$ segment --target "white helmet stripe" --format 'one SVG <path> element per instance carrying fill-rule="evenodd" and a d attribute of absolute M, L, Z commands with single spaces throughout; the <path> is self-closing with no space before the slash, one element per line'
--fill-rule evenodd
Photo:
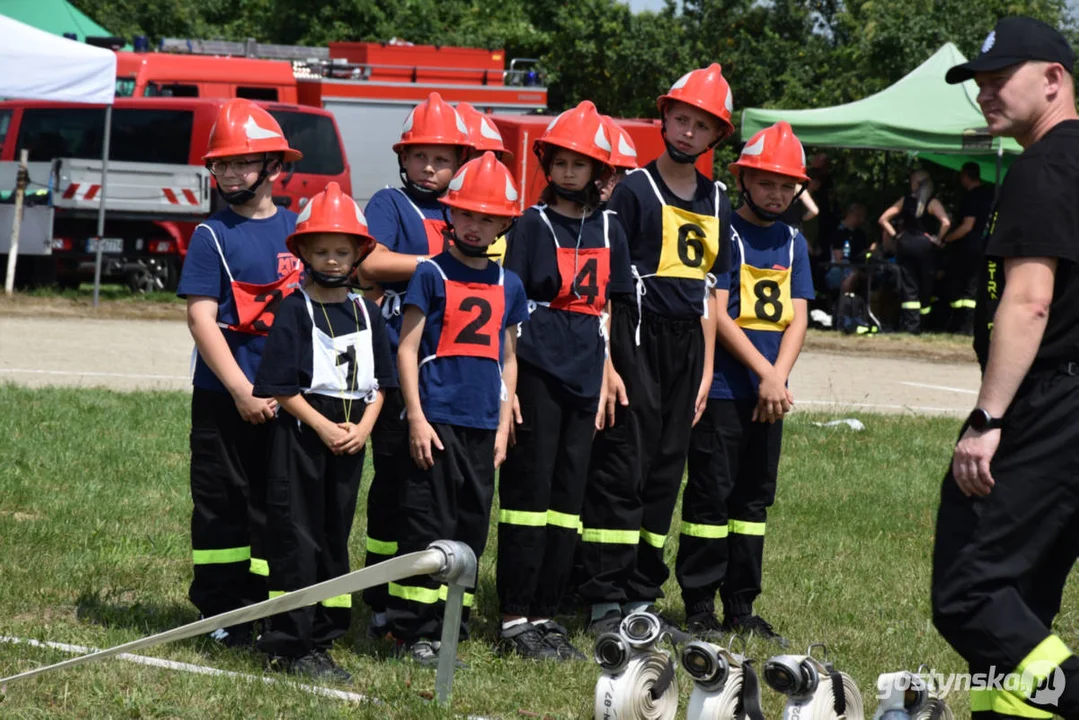
<path fill-rule="evenodd" d="M 449 184 L 448 189 L 456 192 L 462 188 L 467 173 L 467 169 L 462 169 L 451 181 Z"/>
<path fill-rule="evenodd" d="M 754 142 L 744 147 L 741 154 L 743 156 L 758 156 L 763 152 L 765 144 L 765 137 L 763 134 Z"/>
<path fill-rule="evenodd" d="M 605 151 L 609 153 L 612 148 L 610 142 L 607 137 L 605 130 L 602 124 L 598 126 L 594 139 L 595 144 Z"/>
<path fill-rule="evenodd" d="M 482 137 L 491 140 L 495 140 L 501 143 L 502 141 L 502 137 L 498 130 L 493 125 L 488 122 L 486 118 L 480 118 L 480 133 Z"/>
<path fill-rule="evenodd" d="M 245 132 L 246 137 L 250 140 L 260 140 L 276 138 L 281 138 L 282 136 L 279 132 L 262 127 L 258 125 L 254 117 L 249 116 L 243 127 Z"/>

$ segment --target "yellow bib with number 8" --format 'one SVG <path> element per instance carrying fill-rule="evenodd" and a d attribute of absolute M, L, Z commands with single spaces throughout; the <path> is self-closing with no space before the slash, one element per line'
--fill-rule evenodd
<path fill-rule="evenodd" d="M 782 332 L 793 321 L 794 311 L 791 293 L 791 268 L 793 264 L 795 231 L 791 231 L 788 268 L 758 268 L 747 262 L 745 245 L 737 232 L 732 232 L 732 238 L 738 247 L 741 262 L 739 272 L 739 288 L 740 310 L 735 322 L 740 328 L 765 331 Z"/>

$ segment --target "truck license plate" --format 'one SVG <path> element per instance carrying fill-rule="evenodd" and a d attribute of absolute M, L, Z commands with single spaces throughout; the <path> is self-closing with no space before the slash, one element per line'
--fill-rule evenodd
<path fill-rule="evenodd" d="M 118 254 L 123 252 L 123 240 L 120 238 L 103 238 L 100 240 L 102 253 L 109 254 Z M 98 240 L 95 238 L 89 238 L 87 241 L 87 253 L 96 253 Z"/>

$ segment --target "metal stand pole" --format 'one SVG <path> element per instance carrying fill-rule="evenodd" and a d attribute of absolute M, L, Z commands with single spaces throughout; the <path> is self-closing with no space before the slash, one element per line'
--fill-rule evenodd
<path fill-rule="evenodd" d="M 448 585 L 438 665 L 436 673 L 435 696 L 438 703 L 444 705 L 449 704 L 455 670 L 465 588 L 475 586 L 477 571 L 477 560 L 471 549 L 463 543 L 448 541 L 437 541 L 428 546 L 428 549 L 439 549 L 446 554 L 446 563 L 441 571 L 431 577 Z"/>
<path fill-rule="evenodd" d="M 12 224 L 9 251 L 7 262 L 5 281 L 5 294 L 9 296 L 13 294 L 15 276 L 25 192 L 28 182 L 27 164 L 28 160 L 28 150 L 24 148 L 20 152 L 19 166 L 17 179 L 14 212 L 14 216 Z"/>
<path fill-rule="evenodd" d="M 100 205 L 98 213 L 97 228 L 97 239 L 95 251 L 95 264 L 93 298 L 93 307 L 97 309 L 99 302 L 100 285 L 102 264 L 102 250 L 105 219 L 108 162 L 110 151 L 110 144 L 112 113 L 112 104 L 106 107 L 104 128 L 101 189 L 98 196 Z"/>

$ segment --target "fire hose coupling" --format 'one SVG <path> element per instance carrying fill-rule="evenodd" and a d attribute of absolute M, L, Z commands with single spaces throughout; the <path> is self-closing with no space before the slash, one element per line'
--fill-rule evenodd
<path fill-rule="evenodd" d="M 953 714 L 945 703 L 939 687 L 934 681 L 935 673 L 923 663 L 916 673 L 905 671 L 883 673 L 878 677 L 877 685 L 879 704 L 873 720 L 952 720 Z"/>
<path fill-rule="evenodd" d="M 827 658 L 827 648 L 822 644 L 814 644 L 809 647 L 805 655 L 781 655 L 770 658 L 765 664 L 763 671 L 765 683 L 776 691 L 789 697 L 784 710 L 784 718 L 802 718 L 808 720 L 833 720 L 840 717 L 849 720 L 861 720 L 864 716 L 861 694 L 848 674 L 836 671 L 834 665 Z M 814 655 L 814 649 L 818 649 L 819 657 Z"/>
<path fill-rule="evenodd" d="M 595 697 L 595 719 L 600 720 L 672 720 L 677 712 L 678 694 L 674 660 L 669 652 L 659 646 L 665 636 L 659 618 L 648 612 L 635 612 L 624 618 L 617 633 L 604 633 L 597 638 L 594 651 L 595 659 L 603 671 L 597 682 Z"/>
<path fill-rule="evenodd" d="M 696 685 L 691 694 L 687 711 L 687 720 L 733 720 L 740 717 L 749 720 L 764 720 L 761 704 L 760 685 L 751 661 L 745 654 L 745 640 L 736 634 L 731 636 L 726 648 L 704 641 L 693 641 L 685 645 L 681 652 L 681 663 Z M 736 641 L 741 643 L 741 652 L 734 652 L 733 647 Z"/>
<path fill-rule="evenodd" d="M 471 587 L 475 585 L 478 565 L 475 554 L 469 546 L 459 541 L 443 540 L 433 541 L 428 547 L 429 550 L 438 550 L 443 554 L 444 560 L 439 571 L 431 575 L 433 579 L 448 584 L 456 584 Z"/>

